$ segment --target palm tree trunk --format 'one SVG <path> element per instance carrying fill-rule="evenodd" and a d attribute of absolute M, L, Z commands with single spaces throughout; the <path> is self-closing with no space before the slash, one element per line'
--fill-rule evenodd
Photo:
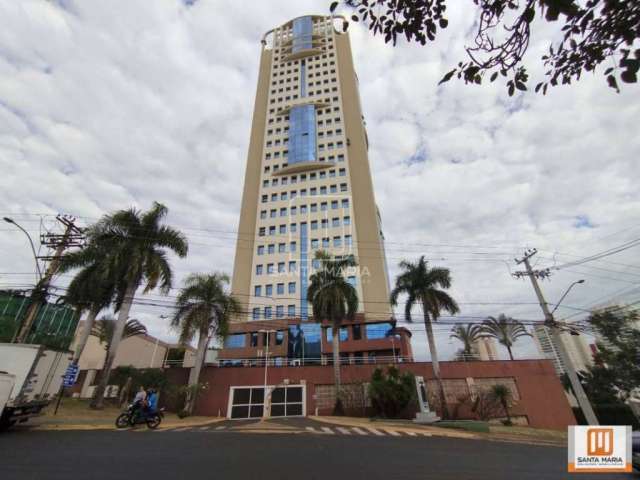
<path fill-rule="evenodd" d="M 337 329 L 335 322 L 332 329 L 333 338 L 332 336 L 332 352 L 333 360 L 334 376 L 334 380 L 336 396 L 336 403 L 334 409 L 334 413 L 338 413 L 338 405 L 341 400 L 341 380 L 340 357 L 339 330 L 339 325 Z"/>
<path fill-rule="evenodd" d="M 75 350 L 72 362 L 75 365 L 77 365 L 82 354 L 85 348 L 95 322 L 97 316 L 100 310 L 98 306 L 92 305 L 89 311 L 85 320 L 85 324 L 84 329 Z"/>
<path fill-rule="evenodd" d="M 209 338 L 207 332 L 200 331 L 199 334 L 198 344 L 194 367 L 191 369 L 189 377 L 189 388 L 187 392 L 184 410 L 185 409 L 189 414 L 192 414 L 195 406 L 197 395 L 195 388 L 199 383 L 200 376 L 206 353 L 206 350 Z"/>
<path fill-rule="evenodd" d="M 432 327 L 432 323 L 428 313 L 427 305 L 423 303 L 424 322 L 430 351 L 434 376 L 438 384 L 440 400 L 442 411 L 442 415 L 444 419 L 448 419 L 449 416 L 443 382 L 441 378 L 436 346 Z"/>
<path fill-rule="evenodd" d="M 514 357 L 512 353 L 511 347 L 508 345 L 506 345 L 506 347 L 508 351 L 510 358 L 510 360 L 514 360 Z"/>
<path fill-rule="evenodd" d="M 511 425 L 511 419 L 507 401 L 505 400 L 507 399 L 502 399 L 502 401 L 501 402 L 507 418 L 507 420 Z"/>
<path fill-rule="evenodd" d="M 126 289 L 121 307 L 118 314 L 118 318 L 114 329 L 113 336 L 109 345 L 104 365 L 101 373 L 100 382 L 94 394 L 90 407 L 94 409 L 100 409 L 104 408 L 104 394 L 108 384 L 111 370 L 125 327 L 137 288 L 137 284 L 130 282 Z"/>

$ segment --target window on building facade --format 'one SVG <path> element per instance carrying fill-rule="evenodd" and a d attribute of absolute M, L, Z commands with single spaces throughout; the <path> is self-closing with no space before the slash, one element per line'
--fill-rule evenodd
<path fill-rule="evenodd" d="M 391 333 L 393 329 L 393 325 L 387 321 L 383 323 L 375 324 L 366 324 L 365 327 L 366 335 L 368 340 L 387 338 Z"/>

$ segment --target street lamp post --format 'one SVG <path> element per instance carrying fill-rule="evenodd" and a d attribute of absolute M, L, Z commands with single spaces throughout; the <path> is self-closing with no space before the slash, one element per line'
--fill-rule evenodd
<path fill-rule="evenodd" d="M 40 282 L 42 278 L 42 275 L 38 260 L 37 254 L 31 237 L 28 232 L 11 218 L 7 217 L 3 217 L 4 221 L 15 226 L 23 232 L 27 237 L 29 241 L 35 261 L 37 278 L 36 279 L 36 283 Z"/>

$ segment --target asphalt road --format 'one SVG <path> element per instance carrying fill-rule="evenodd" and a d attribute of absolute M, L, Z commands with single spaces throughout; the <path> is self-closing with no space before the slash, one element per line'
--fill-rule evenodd
<path fill-rule="evenodd" d="M 127 431 L 35 431 L 24 429 L 0 434 L 0 480 L 71 479 L 141 479 L 150 480 L 183 478 L 273 480 L 348 479 L 352 480 L 397 479 L 502 479 L 531 480 L 570 478 L 581 480 L 594 479 L 599 480 L 632 478 L 631 475 L 573 475 L 566 473 L 566 452 L 564 448 L 433 437 L 428 438 L 320 435 L 301 433 L 248 433 L 217 431 L 177 431 L 171 432 Z"/>

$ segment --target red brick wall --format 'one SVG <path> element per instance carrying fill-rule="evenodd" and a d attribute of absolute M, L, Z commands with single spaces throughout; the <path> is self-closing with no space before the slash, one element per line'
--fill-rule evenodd
<path fill-rule="evenodd" d="M 551 362 L 547 360 L 519 360 L 515 361 L 453 362 L 441 362 L 441 369 L 443 379 L 487 378 L 514 377 L 521 398 L 513 410 L 514 415 L 526 415 L 530 425 L 538 428 L 565 429 L 567 425 L 575 424 L 575 419 L 560 382 L 555 373 Z M 203 369 L 201 381 L 209 383 L 209 390 L 199 398 L 195 413 L 199 415 L 219 415 L 226 416 L 230 386 L 259 386 L 264 384 L 264 368 L 256 367 L 208 367 Z M 268 367 L 268 385 L 281 384 L 287 378 L 290 384 L 298 384 L 306 380 L 306 406 L 308 415 L 315 413 L 315 384 L 324 385 L 333 384 L 332 366 L 303 366 L 299 367 Z M 367 365 L 344 365 L 341 370 L 343 384 L 368 381 L 377 365 Z M 433 378 L 431 363 L 414 363 L 398 364 L 399 369 L 422 376 L 427 380 Z M 320 414 L 330 413 L 321 410 Z"/>

